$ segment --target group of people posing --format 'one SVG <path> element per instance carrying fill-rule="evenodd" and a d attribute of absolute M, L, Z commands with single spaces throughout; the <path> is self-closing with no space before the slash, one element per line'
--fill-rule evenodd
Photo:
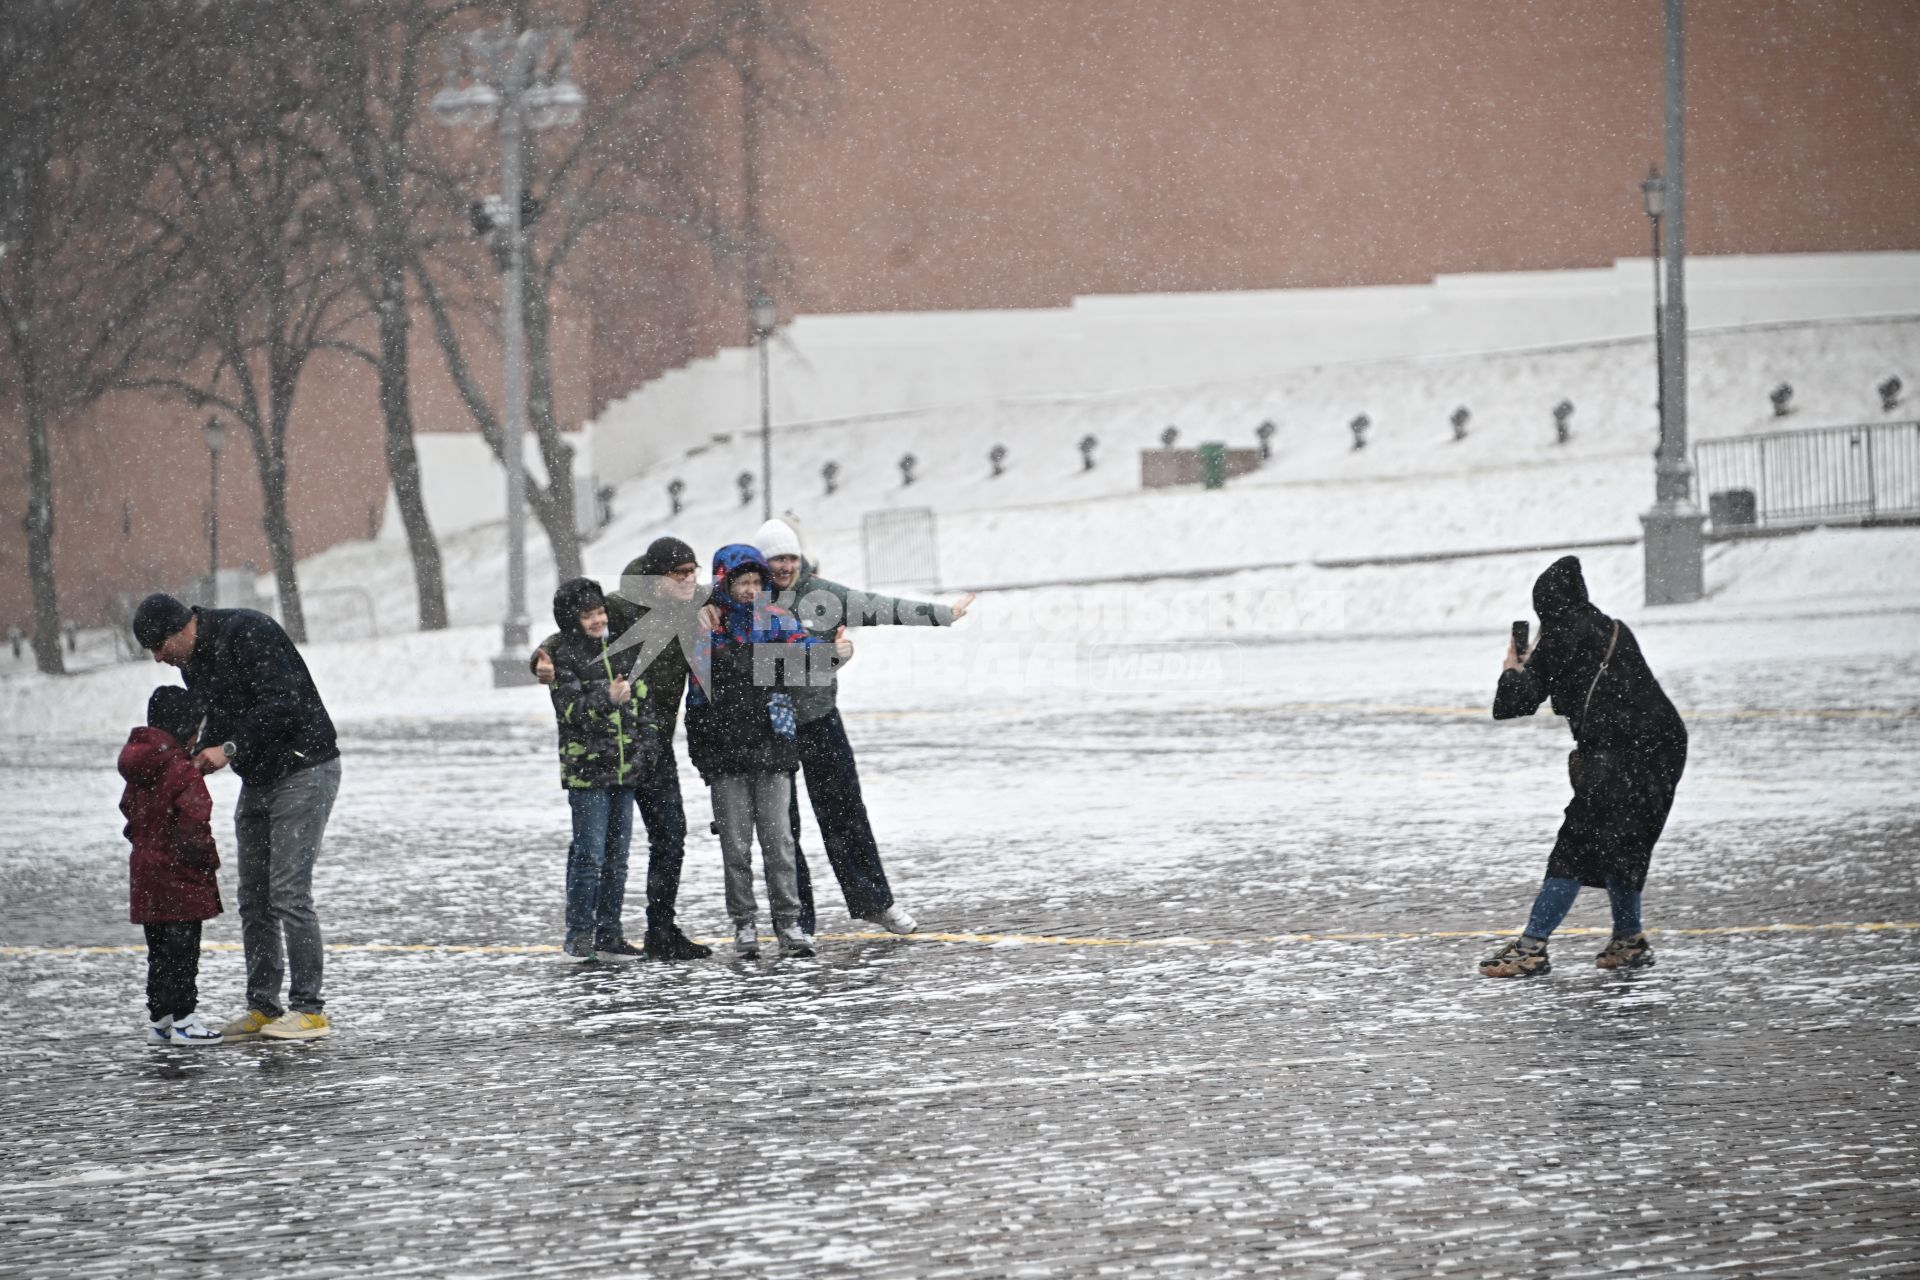
<path fill-rule="evenodd" d="M 774 936 L 782 954 L 812 955 L 816 917 L 793 775 L 804 776 L 822 841 L 851 917 L 903 935 L 918 925 L 890 887 L 862 797 L 855 758 L 836 704 L 839 670 L 854 655 L 847 628 L 879 624 L 950 625 L 968 612 L 971 594 L 948 606 L 864 593 L 818 576 L 790 523 L 771 519 L 747 542 L 720 547 L 704 587 L 694 549 L 675 537 L 658 538 L 627 569 L 616 593 L 585 577 L 562 583 L 553 598 L 557 629 L 528 656 L 531 673 L 551 689 L 562 783 L 572 811 L 562 950 L 570 960 L 710 957 L 675 921 L 687 828 L 673 739 L 684 701 L 688 755 L 710 792 L 736 954 L 757 957 L 761 940 L 751 847 L 759 839 Z M 341 778 L 334 726 L 297 649 L 273 619 L 251 610 L 199 609 L 160 593 L 143 600 L 132 622 L 137 643 L 181 671 L 186 685 L 159 687 L 119 758 L 131 859 L 131 918 L 147 931 L 149 1039 L 190 1046 L 255 1039 L 311 1040 L 331 1033 L 321 994 L 324 952 L 310 881 Z M 1688 734 L 1627 626 L 1591 603 L 1577 557 L 1553 563 L 1533 586 L 1538 643 L 1510 642 L 1492 707 L 1496 720 L 1533 714 L 1548 701 L 1574 735 L 1569 771 L 1573 791 L 1526 927 L 1479 966 L 1487 978 L 1521 978 L 1549 973 L 1548 943 L 1584 885 L 1607 890 L 1614 935 L 1595 960 L 1602 970 L 1652 965 L 1640 898 L 1686 762 Z M 206 774 L 230 766 L 243 781 L 234 817 L 248 1010 L 217 1028 L 196 1014 L 201 922 L 221 912 Z M 623 920 L 628 858 L 636 808 L 649 842 L 643 943 L 629 941 Z"/>
<path fill-rule="evenodd" d="M 551 687 L 563 784 L 572 810 L 573 838 L 567 861 L 564 955 L 579 961 L 647 956 L 673 960 L 705 958 L 711 949 L 686 937 L 674 921 L 686 830 L 672 738 L 684 699 L 689 759 L 709 789 L 723 860 L 726 906 L 738 955 L 757 956 L 761 937 L 751 848 L 758 836 L 774 938 L 783 954 L 812 955 L 816 917 L 811 875 L 799 845 L 800 815 L 794 773 L 803 775 L 824 848 L 851 917 L 903 935 L 918 924 L 890 887 L 863 799 L 854 754 L 837 707 L 838 669 L 854 655 L 847 628 L 876 625 L 950 625 L 968 612 L 971 594 L 948 606 L 861 592 L 818 575 L 791 523 L 773 518 L 760 527 L 752 542 L 724 545 L 711 557 L 711 586 L 698 584 L 699 562 L 691 546 L 675 537 L 658 538 L 626 570 L 616 593 L 585 577 L 562 583 L 554 595 L 555 632 L 533 652 L 530 669 Z M 627 940 L 622 916 L 634 809 L 647 833 L 646 928 L 640 945 Z"/>

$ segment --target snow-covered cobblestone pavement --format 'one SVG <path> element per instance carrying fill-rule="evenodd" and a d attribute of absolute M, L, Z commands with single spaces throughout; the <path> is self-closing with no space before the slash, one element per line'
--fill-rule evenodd
<path fill-rule="evenodd" d="M 13 1030 L 1 1040 L 0 1271 L 26 1276 L 210 1275 L 1060 1276 L 1145 1275 L 1914 1275 L 1920 1253 L 1920 617 L 1895 612 L 1639 627 L 1643 645 L 1692 725 L 1692 761 L 1646 897 L 1660 964 L 1635 975 L 1595 971 L 1604 895 L 1582 899 L 1544 980 L 1482 981 L 1472 962 L 1523 914 L 1558 820 L 1567 736 L 1558 720 L 1494 726 L 1485 715 L 1504 638 L 1402 637 L 1238 646 L 1224 687 L 932 687 L 849 669 L 849 722 L 890 870 L 929 933 L 911 940 L 856 933 L 825 886 L 818 960 L 570 967 L 555 956 L 566 819 L 538 694 L 431 717 L 349 718 L 344 784 L 315 888 L 329 937 L 330 1041 L 185 1051 L 143 1046 L 138 930 L 127 923 L 112 739 L 0 738 L 0 975 Z M 693 828 L 682 921 L 711 940 L 725 924 L 706 801 L 687 774 Z M 200 985 L 209 1014 L 238 1013 L 240 968 L 230 866 Z M 961 633 L 874 638 L 867 658 L 904 644 L 981 644 Z M 219 778 L 216 831 L 229 846 L 232 779 Z"/>

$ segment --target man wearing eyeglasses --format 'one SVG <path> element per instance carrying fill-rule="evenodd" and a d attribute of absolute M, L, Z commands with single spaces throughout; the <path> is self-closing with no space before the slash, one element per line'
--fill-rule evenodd
<path fill-rule="evenodd" d="M 633 795 L 649 841 L 646 893 L 647 930 L 642 950 L 651 958 L 675 960 L 707 958 L 712 950 L 687 938 L 674 921 L 687 827 L 672 740 L 689 678 L 689 659 L 706 595 L 697 581 L 698 561 L 690 545 L 671 536 L 658 538 L 623 572 L 620 591 L 605 595 L 610 637 L 617 646 L 639 645 L 643 648 L 635 667 L 642 670 L 648 700 L 661 727 L 662 743 L 652 768 L 639 779 Z M 531 670 L 544 685 L 554 680 L 551 654 L 562 638 L 556 634 L 543 641 L 531 658 Z"/>

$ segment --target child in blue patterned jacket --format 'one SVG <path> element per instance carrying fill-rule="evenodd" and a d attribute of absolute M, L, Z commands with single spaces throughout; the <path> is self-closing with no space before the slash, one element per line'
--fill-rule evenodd
<path fill-rule="evenodd" d="M 688 690 L 686 723 L 690 759 L 709 787 L 723 856 L 727 910 L 734 926 L 736 954 L 750 958 L 758 955 L 758 924 L 751 855 L 756 828 L 763 853 L 766 885 L 776 933 L 782 954 L 813 955 L 814 941 L 799 925 L 800 905 L 788 815 L 793 773 L 798 766 L 794 707 L 789 690 L 816 679 L 832 679 L 835 668 L 853 655 L 853 645 L 840 632 L 831 640 L 809 634 L 793 616 L 770 602 L 771 573 L 759 550 L 744 544 L 729 544 L 714 554 L 713 615 L 717 625 L 703 633 Z"/>

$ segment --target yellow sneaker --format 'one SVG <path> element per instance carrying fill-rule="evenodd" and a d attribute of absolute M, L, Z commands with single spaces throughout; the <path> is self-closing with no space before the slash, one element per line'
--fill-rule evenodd
<path fill-rule="evenodd" d="M 274 1020 L 271 1016 L 257 1010 L 250 1010 L 244 1014 L 222 1025 L 220 1029 L 222 1043 L 234 1043 L 250 1041 L 258 1039 L 263 1028 Z"/>
<path fill-rule="evenodd" d="M 265 1038 L 281 1040 L 312 1040 L 330 1035 L 332 1028 L 329 1020 L 324 1013 L 306 1013 L 291 1011 L 259 1028 L 259 1035 Z"/>

